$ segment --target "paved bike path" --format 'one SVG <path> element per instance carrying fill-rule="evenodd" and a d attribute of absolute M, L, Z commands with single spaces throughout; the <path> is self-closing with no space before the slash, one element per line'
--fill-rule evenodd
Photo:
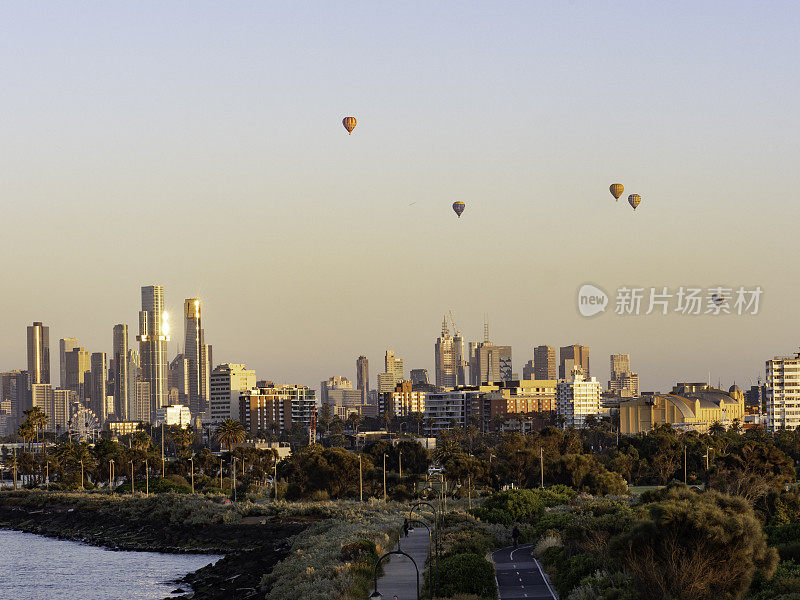
<path fill-rule="evenodd" d="M 531 555 L 531 544 L 525 544 L 516 548 L 512 546 L 495 551 L 492 555 L 495 567 L 498 590 L 500 600 L 557 600 L 557 597 L 545 577 L 538 562 Z"/>
<path fill-rule="evenodd" d="M 416 585 L 417 580 L 415 567 L 407 557 L 400 555 L 393 555 L 383 563 L 383 574 L 378 580 L 378 590 L 385 600 L 392 600 L 393 596 L 397 594 L 398 600 L 417 600 Z M 417 527 L 406 537 L 401 537 L 400 546 L 402 550 L 412 556 L 419 569 L 419 582 L 422 587 L 425 562 L 429 552 L 429 537 L 428 530 L 423 527 Z"/>

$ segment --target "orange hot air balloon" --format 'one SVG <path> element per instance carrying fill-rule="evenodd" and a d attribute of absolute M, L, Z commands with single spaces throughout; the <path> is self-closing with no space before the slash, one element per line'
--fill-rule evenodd
<path fill-rule="evenodd" d="M 348 132 L 350 135 L 356 126 L 357 122 L 356 117 L 349 116 L 344 118 L 342 122 L 344 127 Z"/>
<path fill-rule="evenodd" d="M 617 201 L 624 191 L 624 186 L 618 183 L 614 183 L 609 188 L 610 192 Z"/>
<path fill-rule="evenodd" d="M 628 201 L 635 211 L 641 201 L 642 200 L 640 195 L 636 194 L 632 194 L 628 196 Z"/>

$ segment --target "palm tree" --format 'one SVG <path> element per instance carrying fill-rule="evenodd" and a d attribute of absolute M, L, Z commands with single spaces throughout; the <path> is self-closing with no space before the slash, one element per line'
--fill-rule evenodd
<path fill-rule="evenodd" d="M 191 455 L 190 450 L 194 437 L 191 431 L 187 428 L 183 428 L 179 426 L 174 426 L 169 429 L 169 434 L 176 447 L 176 453 L 179 458 L 187 458 Z"/>
<path fill-rule="evenodd" d="M 37 406 L 30 409 L 24 410 L 25 422 L 29 423 L 35 433 L 35 436 L 38 442 L 39 432 L 44 430 L 48 421 L 48 415 L 39 407 Z"/>
<path fill-rule="evenodd" d="M 151 443 L 151 438 L 145 431 L 141 429 L 131 434 L 131 441 L 132 447 L 138 450 L 145 451 L 150 447 Z"/>
<path fill-rule="evenodd" d="M 230 453 L 236 445 L 243 442 L 246 438 L 246 432 L 241 422 L 233 420 L 229 418 L 219 425 L 215 432 L 215 437 L 220 444 L 226 447 Z"/>
<path fill-rule="evenodd" d="M 348 415 L 347 420 L 354 434 L 358 435 L 358 428 L 361 421 L 361 417 L 362 416 L 355 412 Z"/>
<path fill-rule="evenodd" d="M 18 428 L 17 433 L 23 440 L 24 445 L 28 447 L 28 450 L 30 450 L 30 445 L 35 437 L 36 435 L 36 430 L 32 422 L 27 419 L 21 423 Z"/>

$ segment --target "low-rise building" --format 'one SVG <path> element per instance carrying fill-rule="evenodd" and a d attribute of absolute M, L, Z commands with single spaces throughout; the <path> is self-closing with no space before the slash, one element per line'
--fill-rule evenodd
<path fill-rule="evenodd" d="M 188 406 L 177 404 L 179 405 L 171 405 L 157 408 L 155 424 L 159 426 L 163 424 L 167 426 L 178 426 L 185 429 L 191 425 L 191 413 Z"/>
<path fill-rule="evenodd" d="M 119 436 L 129 435 L 134 433 L 144 426 L 143 422 L 137 421 L 109 421 L 105 424 L 108 430 L 112 435 Z"/>
<path fill-rule="evenodd" d="M 679 430 L 686 431 L 692 430 L 704 433 L 716 422 L 728 427 L 734 420 L 745 421 L 744 398 L 742 393 L 730 393 L 711 387 L 704 383 L 679 383 L 669 394 L 655 393 L 644 393 L 639 398 L 620 403 L 620 432 L 629 435 L 648 432 L 658 425 L 668 424 Z"/>

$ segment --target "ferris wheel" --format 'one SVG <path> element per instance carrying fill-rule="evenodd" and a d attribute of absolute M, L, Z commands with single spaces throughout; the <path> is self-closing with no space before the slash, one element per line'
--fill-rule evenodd
<path fill-rule="evenodd" d="M 84 407 L 79 407 L 74 412 L 69 422 L 69 429 L 71 433 L 75 433 L 80 438 L 84 438 L 96 435 L 100 430 L 100 426 L 99 421 L 91 409 Z"/>

